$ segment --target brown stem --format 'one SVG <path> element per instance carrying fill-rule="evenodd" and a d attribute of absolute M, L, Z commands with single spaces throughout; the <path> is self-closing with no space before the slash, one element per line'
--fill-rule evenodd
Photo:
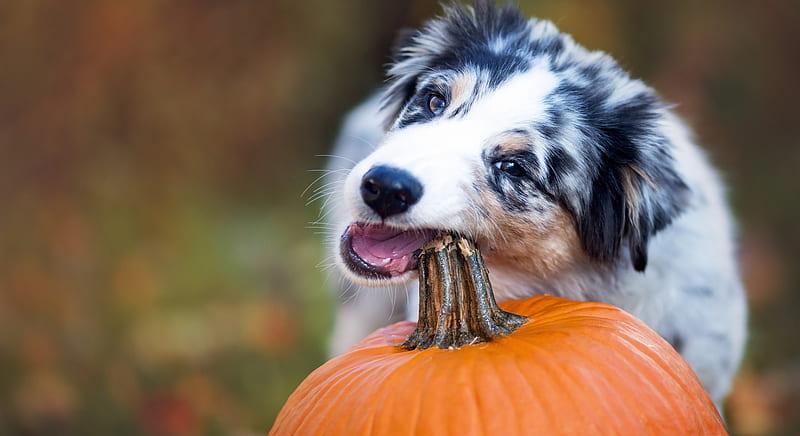
<path fill-rule="evenodd" d="M 419 319 L 415 330 L 401 346 L 405 349 L 426 349 L 434 345 L 440 348 L 456 348 L 475 343 L 491 341 L 494 337 L 511 333 L 527 321 L 526 317 L 503 311 L 496 303 L 487 271 L 479 251 L 471 241 L 457 235 L 443 234 L 427 244 L 419 257 L 419 281 L 420 287 Z"/>

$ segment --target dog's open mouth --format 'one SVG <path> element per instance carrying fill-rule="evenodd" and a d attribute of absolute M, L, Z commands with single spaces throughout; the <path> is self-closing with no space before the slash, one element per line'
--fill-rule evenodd
<path fill-rule="evenodd" d="M 378 224 L 371 224 L 353 223 L 347 228 L 342 236 L 340 249 L 342 258 L 352 272 L 368 278 L 383 279 L 399 276 L 416 268 L 417 264 L 417 258 L 423 245 L 437 235 L 437 231 L 424 229 L 401 230 Z"/>

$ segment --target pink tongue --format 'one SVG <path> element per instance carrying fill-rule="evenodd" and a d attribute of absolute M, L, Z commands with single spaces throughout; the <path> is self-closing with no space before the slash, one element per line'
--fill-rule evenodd
<path fill-rule="evenodd" d="M 430 232 L 418 231 L 399 231 L 382 226 L 370 225 L 365 226 L 354 224 L 352 228 L 352 245 L 354 252 L 366 262 L 382 269 L 393 275 L 399 275 L 413 268 L 415 261 L 413 253 L 424 245 L 432 236 Z"/>

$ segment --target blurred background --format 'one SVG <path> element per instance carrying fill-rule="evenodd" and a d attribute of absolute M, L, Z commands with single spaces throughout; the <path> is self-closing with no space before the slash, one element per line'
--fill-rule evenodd
<path fill-rule="evenodd" d="M 0 3 L 0 434 L 164 434 L 263 434 L 298 381 L 324 361 L 334 298 L 317 263 L 322 259 L 321 237 L 307 227 L 319 210 L 300 195 L 321 169 L 342 115 L 379 84 L 396 29 L 417 25 L 440 10 L 436 1 L 312 0 L 225 1 L 203 0 L 71 1 L 19 0 Z M 583 1 L 521 0 L 524 12 L 551 20 L 588 47 L 608 51 L 636 75 L 652 83 L 694 127 L 731 186 L 730 195 L 740 221 L 742 261 L 752 307 L 751 333 L 746 360 L 726 409 L 735 434 L 800 434 L 799 231 L 800 88 L 797 84 L 800 10 L 798 1 Z"/>

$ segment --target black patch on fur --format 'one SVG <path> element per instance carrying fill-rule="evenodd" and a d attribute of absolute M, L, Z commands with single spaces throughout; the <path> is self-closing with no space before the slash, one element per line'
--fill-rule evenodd
<path fill-rule="evenodd" d="M 676 334 L 666 339 L 678 353 L 682 353 L 685 345 L 685 340 L 680 334 Z"/>
<path fill-rule="evenodd" d="M 495 147 L 492 153 L 484 153 L 484 160 L 487 166 L 487 181 L 489 186 L 496 194 L 505 210 L 516 213 L 530 212 L 532 208 L 531 199 L 543 197 L 550 202 L 555 202 L 556 198 L 539 179 L 540 172 L 539 163 L 536 156 L 532 150 L 518 150 L 508 154 L 500 154 L 500 147 Z M 503 160 L 512 160 L 524 169 L 525 175 L 521 177 L 513 177 L 495 167 L 495 163 Z"/>
<path fill-rule="evenodd" d="M 553 56 L 557 55 L 563 51 L 564 47 L 564 41 L 562 35 L 554 35 L 554 36 L 533 41 L 531 48 L 531 51 L 537 54 L 547 54 Z"/>
<path fill-rule="evenodd" d="M 417 85 L 417 76 L 412 76 L 399 79 L 389 86 L 386 90 L 383 97 L 383 103 L 380 105 L 382 110 L 394 107 L 389 116 L 385 121 L 385 125 L 386 129 L 390 128 L 392 123 L 397 117 L 401 111 L 409 102 L 415 94 Z"/>
<path fill-rule="evenodd" d="M 421 111 L 414 111 L 416 112 L 406 114 L 400 121 L 397 126 L 397 128 L 402 128 L 412 124 L 422 123 L 433 118 L 429 116 Z"/>
<path fill-rule="evenodd" d="M 431 113 L 428 107 L 428 98 L 433 93 L 440 95 L 449 103 L 452 99 L 451 90 L 441 86 L 431 84 L 426 86 L 411 96 L 409 106 L 413 107 L 413 110 L 407 111 L 403 118 L 399 120 L 397 128 L 401 128 L 411 124 L 421 123 L 438 117 L 438 115 Z"/>
<path fill-rule="evenodd" d="M 572 172 L 577 165 L 574 159 L 560 146 L 553 146 L 547 153 L 544 158 L 546 169 L 546 173 L 547 185 L 552 189 L 558 185 L 562 177 Z"/>
<path fill-rule="evenodd" d="M 595 165 L 588 192 L 582 195 L 577 205 L 564 202 L 569 207 L 578 207 L 579 211 L 574 211 L 578 233 L 588 254 L 600 262 L 610 262 L 618 259 L 623 244 L 627 243 L 632 264 L 637 271 L 644 271 L 647 263 L 647 246 L 650 237 L 668 225 L 685 206 L 688 188 L 675 171 L 669 143 L 658 131 L 657 123 L 661 116 L 662 104 L 653 92 L 644 92 L 616 105 L 607 104 L 614 90 L 600 82 L 587 86 L 565 81 L 554 92 L 569 107 L 576 111 L 582 123 L 578 127 L 582 137 L 581 151 L 587 153 L 587 160 Z M 587 67 L 580 71 L 586 77 L 599 77 L 597 69 Z M 638 205 L 628 205 L 627 196 L 637 199 Z M 634 188 L 636 192 L 625 192 Z"/>
<path fill-rule="evenodd" d="M 552 105 L 552 102 L 546 100 L 545 103 L 548 107 L 546 111 L 547 119 L 546 121 L 540 122 L 535 124 L 534 128 L 547 139 L 551 141 L 557 138 L 564 126 L 565 120 L 564 112 L 556 106 Z"/>

